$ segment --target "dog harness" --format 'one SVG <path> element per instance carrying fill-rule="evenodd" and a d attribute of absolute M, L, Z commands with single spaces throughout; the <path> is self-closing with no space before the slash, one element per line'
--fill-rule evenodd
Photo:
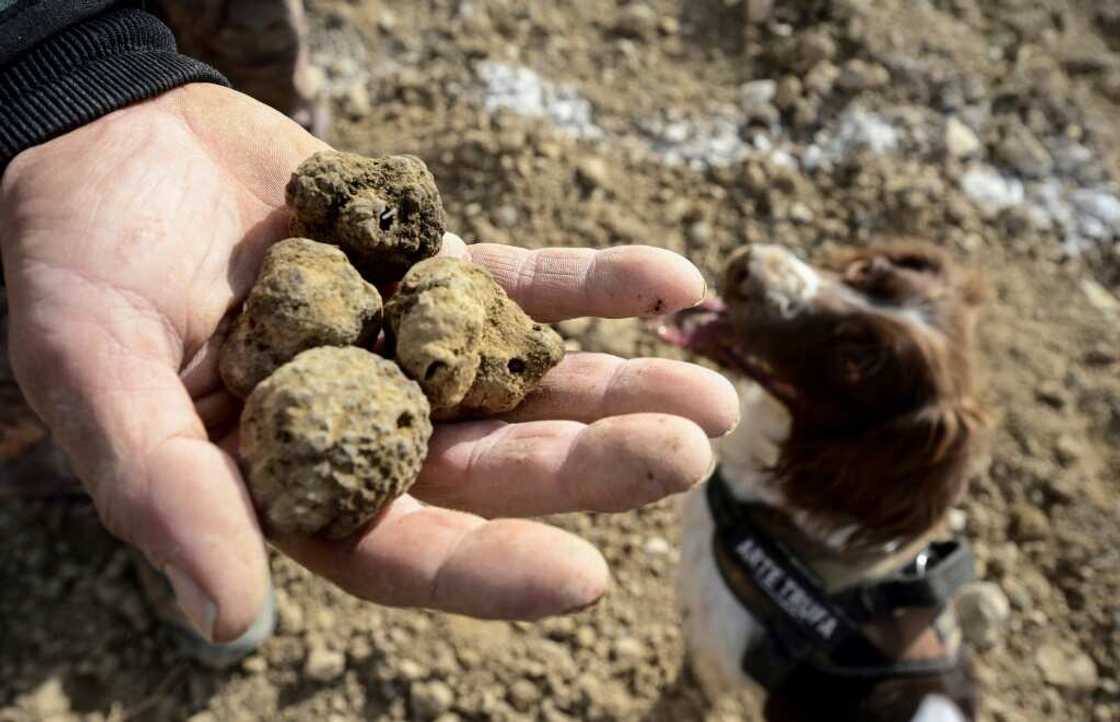
<path fill-rule="evenodd" d="M 741 604 L 767 629 L 765 639 L 748 647 L 741 662 L 742 670 L 770 692 L 805 664 L 830 675 L 864 679 L 935 674 L 951 668 L 957 663 L 956 655 L 930 660 L 892 660 L 864 634 L 861 625 L 890 618 L 902 608 L 930 609 L 939 613 L 962 585 L 974 579 L 973 556 L 963 539 L 932 542 L 892 575 L 830 595 L 819 578 L 791 549 L 766 531 L 772 525 L 777 511 L 762 504 L 738 501 L 731 493 L 718 467 L 707 483 L 707 497 L 716 528 L 713 541 L 715 556 L 720 573 Z"/>

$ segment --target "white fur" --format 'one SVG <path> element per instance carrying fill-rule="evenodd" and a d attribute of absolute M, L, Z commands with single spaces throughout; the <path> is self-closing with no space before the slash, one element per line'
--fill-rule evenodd
<path fill-rule="evenodd" d="M 784 318 L 792 318 L 808 307 L 821 288 L 821 278 L 815 270 L 795 257 L 791 252 L 779 246 L 765 245 L 752 246 L 749 267 L 750 275 L 757 279 L 765 279 L 767 301 L 779 311 Z"/>
<path fill-rule="evenodd" d="M 750 643 L 764 635 L 764 629 L 743 607 L 723 581 L 712 552 L 714 526 L 703 487 L 689 491 L 682 503 L 682 552 L 677 592 L 692 669 L 709 697 L 714 700 L 732 688 L 748 686 L 761 691 L 740 669 L 741 658 Z M 742 421 L 739 427 L 721 442 L 719 448 L 723 473 L 733 494 L 743 500 L 754 500 L 781 505 L 781 497 L 771 485 L 768 470 L 777 461 L 780 444 L 789 436 L 790 418 L 784 407 L 756 384 L 748 382 L 740 389 Z"/>

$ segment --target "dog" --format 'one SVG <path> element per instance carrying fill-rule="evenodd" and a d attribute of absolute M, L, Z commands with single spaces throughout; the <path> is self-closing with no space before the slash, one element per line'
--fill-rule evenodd
<path fill-rule="evenodd" d="M 973 571 L 967 547 L 946 538 L 948 511 L 964 494 L 975 465 L 985 452 L 989 415 L 978 398 L 972 355 L 978 311 L 984 294 L 981 280 L 939 249 L 920 243 L 845 251 L 823 269 L 810 266 L 782 247 L 756 244 L 739 250 L 727 263 L 719 297 L 673 317 L 660 327 L 663 339 L 708 358 L 741 378 L 742 423 L 718 444 L 719 467 L 713 478 L 684 497 L 678 597 L 691 669 L 710 698 L 744 684 L 766 694 L 764 710 L 768 722 L 925 722 L 974 719 L 977 701 L 970 663 L 961 641 L 950 596 Z"/>

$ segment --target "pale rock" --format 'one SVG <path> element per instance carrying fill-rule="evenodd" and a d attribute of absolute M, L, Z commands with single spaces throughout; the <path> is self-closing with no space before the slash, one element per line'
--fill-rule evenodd
<path fill-rule="evenodd" d="M 1011 530 L 1016 539 L 1022 541 L 1036 541 L 1044 539 L 1049 536 L 1050 530 L 1049 520 L 1045 513 L 1035 506 L 1026 502 L 1017 502 L 1011 510 Z"/>
<path fill-rule="evenodd" d="M 769 19 L 773 8 L 773 0 L 746 0 L 746 19 L 748 23 L 753 24 L 761 23 Z"/>
<path fill-rule="evenodd" d="M 957 606 L 962 632 L 966 640 L 978 648 L 986 648 L 998 641 L 1005 629 L 1010 616 L 1010 602 L 1000 586 L 991 582 L 973 582 L 962 589 L 957 601 Z"/>
<path fill-rule="evenodd" d="M 1035 659 L 1045 681 L 1055 687 L 1089 690 L 1096 688 L 1099 681 L 1096 665 L 1090 657 L 1079 649 L 1066 644 L 1048 643 L 1043 645 L 1036 651 Z"/>
<path fill-rule="evenodd" d="M 1024 184 L 1017 179 L 1009 178 L 986 166 L 974 166 L 964 173 L 960 180 L 961 188 L 981 211 L 990 216 L 994 216 L 1004 209 L 1022 203 L 1025 196 Z"/>
<path fill-rule="evenodd" d="M 761 105 L 770 104 L 775 98 L 777 92 L 778 86 L 777 82 L 771 79 L 759 79 L 744 84 L 740 89 L 743 102 L 748 108 Z"/>
<path fill-rule="evenodd" d="M 979 155 L 984 145 L 974 132 L 965 124 L 953 116 L 947 121 L 944 140 L 947 151 L 953 158 L 967 158 Z"/>
<path fill-rule="evenodd" d="M 646 40 L 657 34 L 659 19 L 654 9 L 641 2 L 633 2 L 622 9 L 615 27 L 619 33 L 626 36 Z"/>

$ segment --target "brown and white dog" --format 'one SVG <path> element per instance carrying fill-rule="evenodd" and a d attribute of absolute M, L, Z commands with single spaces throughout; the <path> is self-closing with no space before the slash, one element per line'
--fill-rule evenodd
<path fill-rule="evenodd" d="M 719 442 L 720 476 L 734 501 L 766 506 L 772 513 L 771 529 L 832 594 L 888 576 L 914 561 L 945 528 L 949 509 L 964 493 L 973 463 L 983 454 L 987 416 L 976 396 L 972 359 L 974 330 L 981 293 L 979 280 L 937 249 L 914 244 L 853 251 L 818 271 L 781 247 L 758 245 L 742 249 L 728 263 L 719 299 L 676 316 L 660 330 L 664 338 L 718 362 L 726 370 L 742 376 L 742 422 L 735 432 Z M 766 696 L 766 715 L 770 722 L 960 720 L 974 716 L 975 697 L 968 661 L 960 650 L 951 604 L 944 609 L 902 608 L 858 627 L 885 658 L 905 663 L 949 659 L 936 673 L 898 676 L 845 676 L 805 665 Z M 692 669 L 710 696 L 753 682 L 743 671 L 744 654 L 770 632 L 745 606 L 718 565 L 712 538 L 717 526 L 707 491 L 700 487 L 683 499 L 683 543 L 678 593 Z"/>

